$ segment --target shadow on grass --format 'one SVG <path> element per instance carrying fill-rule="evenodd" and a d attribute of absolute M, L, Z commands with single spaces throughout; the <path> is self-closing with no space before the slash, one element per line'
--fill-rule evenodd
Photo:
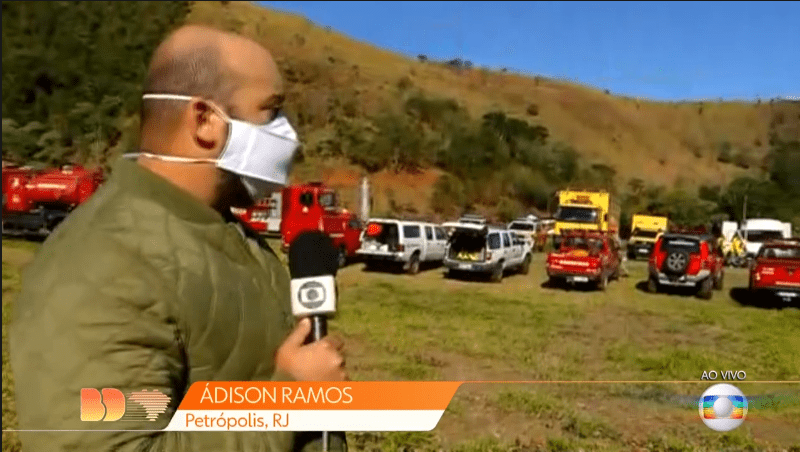
<path fill-rule="evenodd" d="M 481 273 L 469 271 L 448 270 L 444 269 L 442 276 L 444 279 L 448 279 L 466 282 L 499 284 L 491 281 L 491 273 Z M 503 279 L 517 276 L 526 277 L 515 270 L 511 269 L 504 272 Z"/>
<path fill-rule="evenodd" d="M 657 294 L 682 296 L 688 298 L 697 298 L 697 289 L 689 287 L 680 287 L 664 286 L 659 286 Z M 646 280 L 637 283 L 635 287 L 638 291 L 649 294 L 656 295 L 650 292 L 649 292 L 647 287 L 648 283 Z"/>
<path fill-rule="evenodd" d="M 595 283 L 590 282 L 588 283 L 579 283 L 571 284 L 564 281 L 552 281 L 548 279 L 541 284 L 540 287 L 546 289 L 566 291 L 585 292 L 596 292 L 600 291 Z"/>
<path fill-rule="evenodd" d="M 401 274 L 407 273 L 404 269 L 403 263 L 383 262 L 377 262 L 367 265 L 365 262 L 362 271 L 368 273 L 378 273 Z M 419 267 L 420 273 L 436 270 L 442 267 L 441 262 L 420 262 Z"/>
<path fill-rule="evenodd" d="M 730 289 L 729 293 L 731 298 L 739 304 L 743 306 L 755 307 L 762 309 L 771 309 L 780 310 L 793 307 L 796 308 L 800 307 L 800 299 L 796 298 L 791 302 L 785 301 L 774 294 L 767 292 L 752 292 L 746 288 L 740 287 Z"/>

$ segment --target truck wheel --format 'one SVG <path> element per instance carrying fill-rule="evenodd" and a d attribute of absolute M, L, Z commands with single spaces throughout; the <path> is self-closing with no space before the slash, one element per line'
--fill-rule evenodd
<path fill-rule="evenodd" d="M 416 253 L 411 256 L 408 266 L 408 273 L 412 275 L 415 275 L 419 273 L 420 265 L 419 254 Z"/>
<path fill-rule="evenodd" d="M 603 274 L 597 282 L 597 288 L 601 291 L 605 291 L 607 287 L 608 283 L 608 275 L 604 274 Z"/>
<path fill-rule="evenodd" d="M 712 299 L 713 287 L 713 281 L 712 277 L 708 277 L 701 282 L 700 285 L 697 296 L 702 299 L 707 300 Z"/>
<path fill-rule="evenodd" d="M 499 262 L 494 269 L 491 275 L 491 281 L 494 282 L 501 282 L 503 277 L 503 263 Z"/>
<path fill-rule="evenodd" d="M 636 258 L 636 256 L 634 252 L 629 250 L 627 253 L 627 256 L 629 260 L 634 261 Z"/>
<path fill-rule="evenodd" d="M 659 286 L 657 281 L 652 277 L 651 276 L 648 280 L 647 285 L 647 292 L 652 293 L 657 293 L 659 289 Z"/>
<path fill-rule="evenodd" d="M 338 267 L 341 268 L 345 267 L 347 263 L 347 256 L 346 249 L 343 245 L 339 250 L 337 258 L 338 262 Z"/>
<path fill-rule="evenodd" d="M 690 258 L 688 253 L 684 251 L 673 251 L 668 255 L 666 261 L 665 259 L 663 270 L 670 273 L 675 274 L 681 274 L 685 271 L 688 266 Z"/>
<path fill-rule="evenodd" d="M 529 253 L 525 258 L 521 267 L 520 272 L 523 275 L 528 275 L 530 269 L 531 257 Z"/>

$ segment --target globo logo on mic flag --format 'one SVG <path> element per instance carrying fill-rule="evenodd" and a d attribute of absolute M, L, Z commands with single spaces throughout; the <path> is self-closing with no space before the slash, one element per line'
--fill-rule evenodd
<path fill-rule="evenodd" d="M 298 298 L 301 305 L 307 309 L 316 309 L 322 306 L 327 299 L 325 287 L 317 281 L 307 281 L 298 290 Z"/>
<path fill-rule="evenodd" d="M 334 277 L 330 275 L 323 276 L 292 279 L 290 283 L 290 288 L 292 295 L 292 311 L 295 316 L 319 315 L 335 313 L 336 309 L 336 294 Z"/>

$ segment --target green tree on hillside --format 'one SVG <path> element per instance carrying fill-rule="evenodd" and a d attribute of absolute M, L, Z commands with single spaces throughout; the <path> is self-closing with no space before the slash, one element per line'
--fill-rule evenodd
<path fill-rule="evenodd" d="M 124 118 L 135 114 L 139 106 L 140 86 L 151 53 L 168 31 L 179 24 L 188 12 L 188 2 L 86 2 L 68 1 L 52 2 L 2 2 L 3 52 L 2 100 L 3 114 L 3 135 L 5 156 L 24 161 L 58 162 L 68 160 L 82 162 L 89 160 L 102 161 L 113 146 L 123 142 L 122 134 L 133 132 Z M 20 134 L 30 134 L 26 139 Z"/>
<path fill-rule="evenodd" d="M 772 162 L 770 172 L 770 179 L 782 189 L 790 193 L 796 194 L 800 194 L 800 141 L 791 141 L 787 142 L 778 142 L 771 152 L 769 158 Z"/>
<path fill-rule="evenodd" d="M 435 212 L 449 217 L 459 215 L 461 210 L 467 207 L 463 183 L 456 177 L 449 174 L 445 174 L 440 177 L 435 184 L 431 200 L 431 206 Z"/>

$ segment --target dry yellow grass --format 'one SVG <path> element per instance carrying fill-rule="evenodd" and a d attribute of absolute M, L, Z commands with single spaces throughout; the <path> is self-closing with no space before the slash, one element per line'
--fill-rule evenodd
<path fill-rule="evenodd" d="M 619 97 L 596 89 L 567 82 L 480 69 L 457 71 L 436 63 L 424 63 L 380 49 L 314 25 L 300 16 L 273 11 L 245 2 L 196 2 L 187 20 L 191 22 L 238 30 L 269 47 L 279 62 L 290 61 L 315 79 L 290 87 L 297 95 L 289 98 L 323 109 L 329 100 L 344 93 L 354 96 L 362 112 L 369 115 L 386 105 L 399 106 L 401 95 L 397 87 L 398 80 L 405 77 L 430 96 L 457 99 L 474 117 L 493 109 L 501 109 L 513 116 L 525 118 L 548 128 L 554 140 L 563 141 L 575 147 L 588 163 L 603 163 L 617 170 L 617 183 L 624 184 L 632 177 L 639 177 L 650 183 L 670 186 L 679 181 L 692 188 L 704 184 L 724 184 L 745 173 L 755 174 L 768 149 L 770 126 L 778 113 L 783 116 L 782 124 L 776 125 L 791 137 L 800 134 L 800 102 L 778 102 L 774 103 L 716 102 L 664 103 Z M 753 165 L 746 170 L 716 161 L 721 143 L 726 141 L 732 145 L 733 153 L 746 152 Z M 539 107 L 538 117 L 528 116 L 525 111 L 531 103 Z"/>

